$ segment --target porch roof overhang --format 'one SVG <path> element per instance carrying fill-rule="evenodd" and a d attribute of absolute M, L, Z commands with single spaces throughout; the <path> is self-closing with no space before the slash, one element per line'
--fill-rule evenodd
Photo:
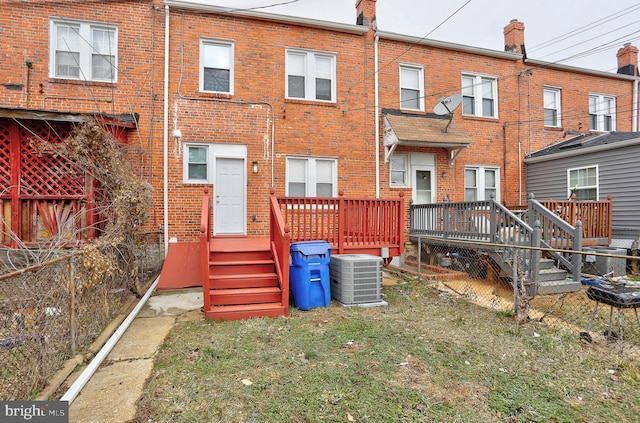
<path fill-rule="evenodd" d="M 137 113 L 129 113 L 113 115 L 114 114 L 100 113 L 64 112 L 54 111 L 12 108 L 0 108 L 0 118 L 22 119 L 31 120 L 40 120 L 57 121 L 79 123 L 85 122 L 91 118 L 95 119 L 105 124 L 131 129 L 136 128 L 139 117 Z"/>
<path fill-rule="evenodd" d="M 385 148 L 385 162 L 388 162 L 390 156 L 398 145 L 438 148 L 443 148 L 449 151 L 449 166 L 451 167 L 461 152 L 472 144 L 472 139 L 453 119 L 453 115 L 419 114 L 408 114 L 395 111 L 383 111 L 383 140 Z"/>

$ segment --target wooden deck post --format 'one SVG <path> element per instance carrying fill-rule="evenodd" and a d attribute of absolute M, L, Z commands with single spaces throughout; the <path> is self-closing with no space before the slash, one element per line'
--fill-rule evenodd
<path fill-rule="evenodd" d="M 344 191 L 339 189 L 338 196 L 339 194 L 338 201 L 338 254 L 342 254 L 344 249 L 345 238 L 347 234 L 347 228 L 345 228 L 345 214 L 346 212 L 345 208 Z"/>

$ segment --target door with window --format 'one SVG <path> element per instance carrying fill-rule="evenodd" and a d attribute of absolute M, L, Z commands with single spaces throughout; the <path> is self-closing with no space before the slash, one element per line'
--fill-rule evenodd
<path fill-rule="evenodd" d="M 433 193 L 432 178 L 433 174 L 431 170 L 416 170 L 414 175 L 415 179 L 414 187 L 413 192 L 413 199 L 415 204 L 429 204 L 433 202 Z"/>
<path fill-rule="evenodd" d="M 215 233 L 219 235 L 222 234 L 244 234 L 245 228 L 245 160 L 240 158 L 225 158 L 217 157 L 215 160 L 215 179 L 214 186 L 215 192 L 214 205 Z"/>

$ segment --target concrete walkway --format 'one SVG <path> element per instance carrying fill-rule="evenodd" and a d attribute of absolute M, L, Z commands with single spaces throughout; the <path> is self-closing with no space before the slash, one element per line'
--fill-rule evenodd
<path fill-rule="evenodd" d="M 140 396 L 145 383 L 154 366 L 154 358 L 167 335 L 179 318 L 193 318 L 193 313 L 200 315 L 203 302 L 202 288 L 195 289 L 157 292 L 151 297 L 101 365 L 70 406 L 69 423 L 111 423 L 124 422 L 133 418 L 136 412 L 136 402 Z M 76 372 L 75 377 L 79 376 L 80 372 Z M 69 384 L 74 382 L 70 379 Z"/>

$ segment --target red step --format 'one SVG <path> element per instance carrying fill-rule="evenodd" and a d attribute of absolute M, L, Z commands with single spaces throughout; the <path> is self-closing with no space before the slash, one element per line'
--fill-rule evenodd
<path fill-rule="evenodd" d="M 260 288 L 226 289 L 214 289 L 210 290 L 211 305 L 241 305 L 267 303 L 279 303 L 281 299 L 281 290 L 276 287 L 262 287 Z"/>
<path fill-rule="evenodd" d="M 273 287 L 279 286 L 278 285 L 277 275 L 273 272 L 269 273 L 242 274 L 232 275 L 214 275 L 210 276 L 210 289 L 242 288 Z"/>
<path fill-rule="evenodd" d="M 253 318 L 287 316 L 288 314 L 288 306 L 283 306 L 279 303 L 269 303 L 265 304 L 238 305 L 220 306 L 215 306 L 208 310 L 204 310 L 205 318 L 218 321 L 227 320 L 239 320 Z"/>
<path fill-rule="evenodd" d="M 235 261 L 216 261 L 210 262 L 210 275 L 214 276 L 217 275 L 229 275 L 243 273 L 257 273 L 255 274 L 274 272 L 275 266 L 274 260 L 267 260 Z"/>

